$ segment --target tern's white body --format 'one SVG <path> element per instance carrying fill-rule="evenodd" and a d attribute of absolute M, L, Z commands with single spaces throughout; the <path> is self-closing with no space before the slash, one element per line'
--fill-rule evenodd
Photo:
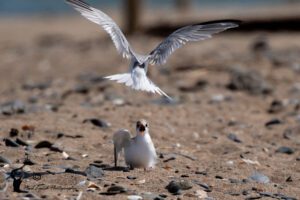
<path fill-rule="evenodd" d="M 66 0 L 66 2 L 70 4 L 84 16 L 89 20 L 101 26 L 111 37 L 119 53 L 131 60 L 130 72 L 128 73 L 114 75 L 105 77 L 108 79 L 116 81 L 134 89 L 163 95 L 169 98 L 169 96 L 153 83 L 147 76 L 147 70 L 148 64 L 155 65 L 155 64 L 160 65 L 166 63 L 168 57 L 176 50 L 188 42 L 201 41 L 212 37 L 212 35 L 226 30 L 232 28 L 238 27 L 240 21 L 236 20 L 226 20 L 209 22 L 187 26 L 179 29 L 172 33 L 149 54 L 147 55 L 141 55 L 133 51 L 127 40 L 118 25 L 107 15 L 103 12 L 90 6 L 81 0 Z"/>
<path fill-rule="evenodd" d="M 117 162 L 119 153 L 124 149 L 124 154 L 126 165 L 132 168 L 143 168 L 145 169 L 154 168 L 156 163 L 157 155 L 152 141 L 149 133 L 149 129 L 146 120 L 142 120 L 137 122 L 137 133 L 136 137 L 132 138 L 130 133 L 127 129 L 122 129 L 115 133 L 113 137 L 114 146 L 115 150 L 115 166 L 117 166 Z"/>

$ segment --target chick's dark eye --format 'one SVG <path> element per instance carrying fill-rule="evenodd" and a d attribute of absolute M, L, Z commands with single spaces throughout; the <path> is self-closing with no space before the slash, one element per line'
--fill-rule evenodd
<path fill-rule="evenodd" d="M 147 127 L 148 127 L 148 124 L 144 125 Z"/>

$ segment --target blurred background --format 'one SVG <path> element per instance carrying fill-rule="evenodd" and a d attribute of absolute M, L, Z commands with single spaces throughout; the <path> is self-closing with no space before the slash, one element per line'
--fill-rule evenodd
<path fill-rule="evenodd" d="M 0 10 L 2 15 L 18 15 L 31 14 L 29 15 L 38 14 L 47 14 L 52 15 L 60 13 L 64 13 L 70 11 L 65 4 L 63 0 L 25 0 L 12 0 L 8 1 L 0 1 Z M 289 3 L 297 2 L 297 0 L 263 0 L 265 1 L 257 0 L 202 0 L 166 0 L 162 1 L 158 0 L 139 0 L 142 2 L 148 7 L 153 8 L 163 7 L 168 8 L 173 7 L 174 3 L 183 2 L 188 3 L 192 6 L 196 6 L 200 8 L 207 7 L 229 7 L 236 6 L 234 7 L 255 6 L 268 6 L 281 5 Z M 91 0 L 88 2 L 96 6 L 105 7 L 119 7 L 124 4 L 124 0 Z"/>
<path fill-rule="evenodd" d="M 285 194 L 294 197 L 300 197 L 299 181 L 300 177 L 299 168 L 300 119 L 300 0 L 114 0 L 85 0 L 94 7 L 103 10 L 120 25 L 132 47 L 137 53 L 146 54 L 152 51 L 169 33 L 185 25 L 213 20 L 235 19 L 244 21 L 240 27 L 217 34 L 211 39 L 186 45 L 175 52 L 164 66 L 149 67 L 149 78 L 175 100 L 170 101 L 158 95 L 135 91 L 125 86 L 103 79 L 103 76 L 128 72 L 129 61 L 118 54 L 109 36 L 101 27 L 87 20 L 62 0 L 0 0 L 0 137 L 9 138 L 14 141 L 19 138 L 31 145 L 45 140 L 62 147 L 71 157 L 63 156 L 59 153 L 46 153 L 34 148 L 31 157 L 38 164 L 30 168 L 38 172 L 42 171 L 41 166 L 72 166 L 76 169 L 86 169 L 86 164 L 96 161 L 105 165 L 113 163 L 111 139 L 113 131 L 123 127 L 133 131 L 137 119 L 146 118 L 151 125 L 151 134 L 161 159 L 155 172 L 138 174 L 137 180 L 146 180 L 145 184 L 136 184 L 126 179 L 119 179 L 113 171 L 106 174 L 100 188 L 106 188 L 106 180 L 112 178 L 109 184 L 118 182 L 129 188 L 135 187 L 140 192 L 162 193 L 167 183 L 175 176 L 194 180 L 196 172 L 200 172 L 197 176 L 213 189 L 208 195 L 216 199 L 255 199 L 262 191 Z M 30 178 L 24 187 L 40 196 L 48 194 L 49 199 L 55 199 L 58 193 L 66 199 L 74 199 L 74 191 L 81 191 L 78 177 L 61 174 L 61 176 L 45 176 L 40 183 Z M 18 164 L 26 148 L 10 148 L 0 139 L 0 152 Z M 252 171 L 260 171 L 270 177 L 270 184 L 254 186 L 252 181 L 248 181 Z M 7 191 L 7 196 L 1 198 L 0 191 L 0 199 L 16 199 L 15 193 Z M 99 199 L 99 192 L 89 193 L 90 197 L 84 199 Z M 18 138 L 13 135 L 15 128 L 20 130 Z M 274 195 L 274 198 L 295 199 Z M 193 157 L 177 156 L 178 153 Z M 29 127 L 37 133 L 28 132 Z M 71 189 L 65 190 L 66 185 Z"/>
<path fill-rule="evenodd" d="M 267 24 L 267 27 L 263 27 L 264 24 L 259 24 L 256 29 L 272 29 L 272 27 L 277 26 L 276 29 L 297 29 L 299 28 L 287 23 L 290 22 L 298 22 L 299 15 L 299 1 L 295 0 L 266 0 L 262 1 L 258 0 L 254 0 L 250 1 L 246 0 L 166 0 L 162 1 L 156 0 L 90 0 L 89 3 L 103 10 L 113 10 L 123 17 L 124 15 L 123 25 L 126 26 L 126 30 L 130 33 L 135 31 L 142 27 L 141 24 L 144 18 L 150 18 L 146 16 L 151 16 L 156 22 L 163 15 L 162 22 L 170 22 L 173 17 L 174 20 L 174 13 L 179 13 L 180 18 L 179 22 L 199 22 L 199 19 L 204 20 L 224 18 L 239 18 L 245 20 L 270 20 L 274 18 L 282 23 L 280 24 Z M 49 17 L 74 14 L 68 5 L 67 6 L 63 0 L 25 0 L 12 0 L 8 1 L 0 1 L 0 16 L 5 17 L 42 16 Z M 164 13 L 164 10 L 168 10 L 168 14 Z M 255 25 L 250 27 L 255 30 Z M 156 15 L 152 15 L 155 10 Z"/>

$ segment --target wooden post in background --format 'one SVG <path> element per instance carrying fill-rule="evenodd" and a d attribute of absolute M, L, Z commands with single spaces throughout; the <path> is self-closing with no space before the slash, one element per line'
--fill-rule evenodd
<path fill-rule="evenodd" d="M 176 6 L 177 10 L 184 11 L 188 10 L 191 6 L 191 0 L 176 0 Z"/>
<path fill-rule="evenodd" d="M 125 0 L 124 2 L 126 26 L 126 32 L 129 34 L 131 34 L 135 32 L 139 27 L 140 16 L 142 0 Z"/>

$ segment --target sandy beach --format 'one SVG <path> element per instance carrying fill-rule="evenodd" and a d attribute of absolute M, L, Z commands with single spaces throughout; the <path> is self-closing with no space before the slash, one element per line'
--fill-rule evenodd
<path fill-rule="evenodd" d="M 299 199 L 300 195 L 300 60 L 300 35 L 296 32 L 241 32 L 234 32 L 218 34 L 213 39 L 187 45 L 173 54 L 165 66 L 154 66 L 149 68 L 150 77 L 161 89 L 174 98 L 175 102 L 170 102 L 160 96 L 133 91 L 126 87 L 103 79 L 104 76 L 128 71 L 129 62 L 118 55 L 113 44 L 104 31 L 80 17 L 64 17 L 20 19 L 1 19 L 0 42 L 0 156 L 1 176 L 12 174 L 12 170 L 22 166 L 27 153 L 33 164 L 27 165 L 22 169 L 23 175 L 14 173 L 15 179 L 10 178 L 6 181 L 7 187 L 0 195 L 0 199 L 20 199 L 27 195 L 29 199 L 75 199 L 82 195 L 80 199 L 126 199 L 131 195 L 137 195 L 147 199 L 230 199 Z M 124 168 L 114 169 L 112 136 L 114 132 L 121 128 L 127 128 L 135 134 L 135 122 L 143 117 L 150 123 L 150 133 L 159 157 L 156 168 L 146 172 L 142 169 L 128 170 Z M 138 33 L 127 38 L 138 53 L 149 53 L 163 38 Z M 166 187 L 171 181 L 180 182 L 184 185 L 176 194 L 170 193 Z M 28 193 L 14 192 L 13 184 L 20 176 L 24 177 L 19 189 Z M 125 167 L 124 159 L 119 164 Z M 89 171 L 96 170 L 91 175 Z"/>

